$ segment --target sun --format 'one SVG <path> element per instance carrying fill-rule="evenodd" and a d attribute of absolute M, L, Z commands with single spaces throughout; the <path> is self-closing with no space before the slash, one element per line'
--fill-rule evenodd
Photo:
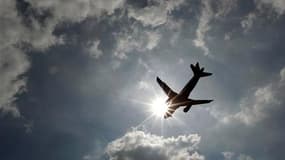
<path fill-rule="evenodd" d="M 166 104 L 164 99 L 160 97 L 157 97 L 152 101 L 151 106 L 151 110 L 152 114 L 158 117 L 163 117 L 165 113 L 166 113 L 168 108 L 167 104 Z"/>

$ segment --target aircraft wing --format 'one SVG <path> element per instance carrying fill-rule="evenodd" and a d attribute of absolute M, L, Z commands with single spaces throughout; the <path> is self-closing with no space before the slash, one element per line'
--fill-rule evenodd
<path fill-rule="evenodd" d="M 212 102 L 214 100 L 194 100 L 192 99 L 190 100 L 192 105 L 196 105 L 208 103 Z"/>
<path fill-rule="evenodd" d="M 167 96 L 171 98 L 177 95 L 177 93 L 172 90 L 169 86 L 158 77 L 157 76 L 157 81 L 160 86 L 163 90 Z"/>

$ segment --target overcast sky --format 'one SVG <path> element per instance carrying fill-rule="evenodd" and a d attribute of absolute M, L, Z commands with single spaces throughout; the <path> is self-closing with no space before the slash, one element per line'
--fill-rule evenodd
<path fill-rule="evenodd" d="M 173 160 L 279 160 L 284 158 L 285 136 L 285 6 L 285 0 L 68 0 L 0 0 L 0 160 Z M 202 78 L 190 96 L 199 99 L 215 99 L 210 104 L 195 106 L 186 115 L 181 109 L 175 112 L 175 117 L 164 120 L 151 115 L 149 104 L 158 96 L 163 99 L 167 98 L 159 87 L 155 80 L 157 75 L 178 92 L 193 75 L 189 65 L 198 62 L 209 72 L 213 72 L 213 76 Z"/>

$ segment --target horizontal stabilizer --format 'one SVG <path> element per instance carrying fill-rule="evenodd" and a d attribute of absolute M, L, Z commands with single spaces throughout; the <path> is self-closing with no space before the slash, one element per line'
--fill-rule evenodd
<path fill-rule="evenodd" d="M 194 76 L 203 77 L 212 75 L 212 73 L 204 72 L 204 68 L 201 68 L 201 70 L 199 64 L 197 61 L 196 65 L 191 64 L 190 66 L 194 74 Z"/>
<path fill-rule="evenodd" d="M 212 102 L 214 100 L 195 100 L 191 99 L 191 104 L 194 105 L 204 104 Z"/>
<path fill-rule="evenodd" d="M 189 111 L 192 106 L 192 105 L 196 105 L 209 103 L 213 101 L 214 100 L 199 100 L 187 99 L 190 101 L 188 103 L 190 104 L 186 105 L 186 106 L 183 110 L 185 113 Z"/>

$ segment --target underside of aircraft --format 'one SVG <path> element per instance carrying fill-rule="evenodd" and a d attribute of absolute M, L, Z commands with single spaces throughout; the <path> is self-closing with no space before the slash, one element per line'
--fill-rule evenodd
<path fill-rule="evenodd" d="M 165 113 L 164 118 L 166 118 L 171 117 L 175 110 L 181 107 L 186 106 L 183 110 L 184 112 L 188 112 L 192 106 L 193 105 L 197 105 L 202 104 L 209 103 L 214 100 L 196 100 L 188 98 L 191 92 L 194 88 L 201 77 L 204 77 L 212 75 L 212 73 L 204 72 L 204 68 L 200 68 L 199 64 L 197 61 L 196 65 L 191 64 L 190 66 L 192 70 L 194 75 L 193 76 L 179 93 L 177 93 L 174 91 L 164 82 L 158 77 L 157 76 L 157 81 L 160 86 L 168 97 L 166 101 L 168 108 L 167 112 Z"/>

